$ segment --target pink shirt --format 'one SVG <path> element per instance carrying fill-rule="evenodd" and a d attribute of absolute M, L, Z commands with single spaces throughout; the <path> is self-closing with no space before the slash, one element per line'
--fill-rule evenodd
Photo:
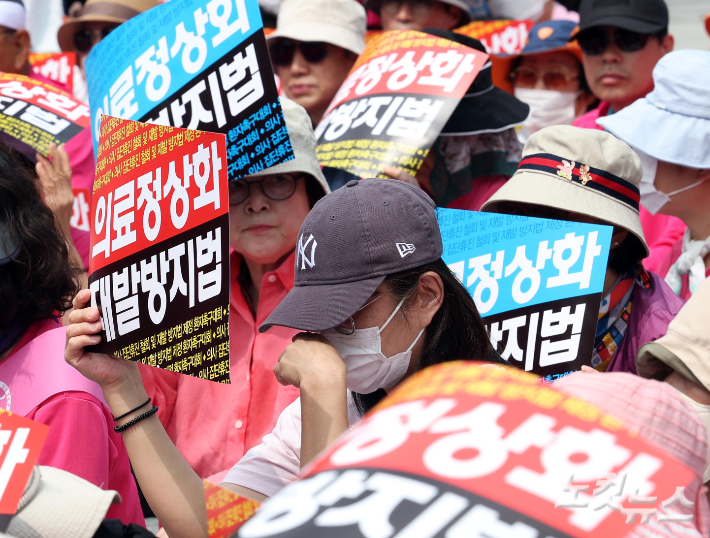
<path fill-rule="evenodd" d="M 663 276 L 666 274 L 659 271 L 659 266 L 669 252 L 673 244 L 683 236 L 686 226 L 679 218 L 658 214 L 653 215 L 642 206 L 640 206 L 639 217 L 646 241 L 649 247 L 650 254 L 643 262 L 645 268 L 651 271 L 658 272 Z M 577 127 L 604 130 L 596 122 L 598 118 L 608 115 L 610 108 L 610 103 L 602 101 L 599 107 L 581 116 L 572 125 Z"/>
<path fill-rule="evenodd" d="M 106 517 L 119 519 L 126 524 L 135 523 L 145 525 L 135 480 L 132 475 L 128 455 L 120 434 L 113 430 L 114 424 L 110 410 L 94 396 L 85 392 L 68 391 L 57 393 L 43 401 L 29 412 L 25 417 L 50 426 L 49 433 L 37 463 L 68 471 L 104 489 L 118 491 L 123 499 L 121 504 L 111 506 Z M 32 325 L 8 357 L 12 356 L 34 338 L 57 326 L 55 321 L 49 320 Z M 58 356 L 47 359 L 63 361 L 63 349 L 57 349 Z"/>
<path fill-rule="evenodd" d="M 282 387 L 276 380 L 273 370 L 281 353 L 299 331 L 276 326 L 262 334 L 257 330 L 294 285 L 294 252 L 277 269 L 263 276 L 258 309 L 254 316 L 238 282 L 242 259 L 235 251 L 231 255 L 232 281 L 230 307 L 230 385 L 223 385 L 139 364 L 146 390 L 160 408 L 159 417 L 177 448 L 197 473 L 204 478 L 230 468 L 251 448 L 261 443 L 263 437 L 273 429 L 281 412 L 299 396 L 299 390 L 292 386 Z"/>

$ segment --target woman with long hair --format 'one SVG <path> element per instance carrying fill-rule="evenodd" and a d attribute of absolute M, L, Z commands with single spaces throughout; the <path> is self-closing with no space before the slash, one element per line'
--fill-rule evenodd
<path fill-rule="evenodd" d="M 266 332 L 276 327 L 288 327 L 302 331 L 282 353 L 274 372 L 280 383 L 300 388 L 300 398 L 282 412 L 274 430 L 233 467 L 222 486 L 254 498 L 264 498 L 295 478 L 300 469 L 341 434 L 389 390 L 416 371 L 436 363 L 453 360 L 503 362 L 493 350 L 473 300 L 441 259 L 443 249 L 433 201 L 421 190 L 403 182 L 388 180 L 354 180 L 317 203 L 302 225 L 297 243 L 295 286 L 259 329 Z M 174 447 L 158 420 L 153 417 L 138 420 L 123 433 L 137 478 L 148 501 L 171 538 L 207 536 L 206 514 L 201 481 Z M 98 342 L 101 325 L 98 309 L 86 307 L 90 293 L 85 289 L 76 296 L 67 335 L 66 361 L 103 387 L 104 396 L 116 415 L 124 414 L 147 400 L 135 363 L 85 351 L 84 347 Z M 134 420 L 141 412 L 129 413 L 118 425 Z"/>

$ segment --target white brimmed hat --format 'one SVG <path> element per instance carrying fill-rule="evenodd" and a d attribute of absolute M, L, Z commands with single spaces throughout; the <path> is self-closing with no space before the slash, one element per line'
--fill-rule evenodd
<path fill-rule="evenodd" d="M 313 176 L 323 189 L 325 194 L 330 193 L 330 189 L 318 161 L 316 153 L 316 140 L 312 125 L 312 121 L 305 108 L 291 100 L 284 97 L 280 97 L 281 104 L 286 125 L 294 154 L 294 159 L 278 164 L 255 173 L 250 177 L 255 177 L 283 173 L 304 173 Z"/>
<path fill-rule="evenodd" d="M 693 168 L 706 169 L 710 168 L 710 85 L 710 52 L 689 49 L 671 52 L 662 57 L 653 70 L 654 90 L 645 97 L 638 100 L 615 114 L 599 119 L 597 123 L 617 137 L 658 160 Z"/>
<path fill-rule="evenodd" d="M 288 38 L 300 41 L 313 41 L 330 43 L 360 55 L 365 48 L 365 36 L 367 25 L 367 17 L 365 8 L 355 0 L 285 0 L 280 7 L 277 20 L 277 30 L 267 37 L 269 41 L 278 38 Z"/>
<path fill-rule="evenodd" d="M 46 466 L 35 466 L 19 505 L 17 513 L 13 516 L 4 532 L 9 536 L 21 538 L 89 538 L 93 537 L 111 505 L 121 503 L 121 496 L 115 491 L 102 489 L 66 471 Z"/>
<path fill-rule="evenodd" d="M 699 386 L 710 391 L 710 331 L 707 330 L 708 310 L 710 303 L 710 279 L 705 279 L 670 324 L 666 335 L 653 342 L 645 344 L 639 349 L 636 360 L 636 364 L 639 375 L 647 378 L 664 379 L 671 370 L 676 371 Z"/>
<path fill-rule="evenodd" d="M 569 126 L 556 126 L 543 129 L 532 135 L 525 145 L 519 167 L 511 179 L 482 206 L 481 211 L 496 212 L 498 206 L 504 202 L 538 205 L 565 210 L 588 216 L 625 229 L 636 236 L 644 246 L 647 257 L 649 252 L 639 219 L 639 206 L 640 196 L 638 187 L 642 176 L 642 167 L 639 157 L 628 145 L 606 132 Z"/>

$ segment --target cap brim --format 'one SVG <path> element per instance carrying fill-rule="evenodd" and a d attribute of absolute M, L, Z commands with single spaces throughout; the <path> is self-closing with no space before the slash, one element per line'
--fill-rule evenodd
<path fill-rule="evenodd" d="M 493 85 L 491 89 L 481 94 L 463 97 L 442 130 L 441 135 L 469 135 L 492 132 L 499 132 L 522 124 L 528 117 L 530 113 L 530 107 L 517 99 L 509 93 Z"/>
<path fill-rule="evenodd" d="M 518 170 L 481 208 L 481 212 L 497 212 L 501 203 L 510 202 L 537 205 L 565 210 L 584 215 L 627 230 L 636 236 L 645 248 L 645 258 L 650 254 L 641 226 L 638 213 L 619 201 L 603 193 L 591 190 L 578 183 L 568 181 L 544 172 L 533 170 Z"/>
<path fill-rule="evenodd" d="M 610 26 L 627 30 L 643 34 L 651 34 L 662 30 L 667 27 L 660 25 L 656 22 L 648 22 L 624 15 L 620 15 L 608 14 L 588 21 L 585 25 L 580 25 L 580 31 L 570 37 L 570 41 L 576 40 L 580 33 L 587 29 L 602 26 Z"/>
<path fill-rule="evenodd" d="M 663 379 L 670 370 L 676 371 L 702 388 L 710 389 L 710 371 L 706 366 L 710 358 L 710 351 L 699 345 L 689 341 L 671 330 L 656 342 L 647 343 L 640 347 L 636 359 L 636 366 L 639 375 L 646 378 Z"/>
<path fill-rule="evenodd" d="M 289 24 L 287 29 L 278 29 L 266 37 L 267 41 L 279 38 L 287 38 L 299 41 L 317 41 L 331 44 L 347 50 L 359 55 L 365 50 L 365 34 L 359 34 L 348 29 L 330 24 L 308 23 L 304 23 L 295 25 Z"/>
<path fill-rule="evenodd" d="M 59 28 L 57 35 L 57 39 L 61 50 L 65 52 L 73 52 L 73 36 L 83 23 L 88 22 L 103 22 L 114 23 L 119 25 L 124 23 L 128 20 L 126 19 L 116 17 L 96 15 L 87 16 L 70 19 Z"/>
<path fill-rule="evenodd" d="M 304 331 L 319 331 L 329 329 L 340 325 L 357 312 L 374 293 L 387 276 L 383 275 L 369 279 L 338 284 L 322 285 L 294 286 L 272 313 L 258 329 L 262 333 L 274 326 L 281 326 Z"/>

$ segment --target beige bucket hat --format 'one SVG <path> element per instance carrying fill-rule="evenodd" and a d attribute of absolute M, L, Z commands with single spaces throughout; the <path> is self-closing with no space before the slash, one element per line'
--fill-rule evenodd
<path fill-rule="evenodd" d="M 330 43 L 360 55 L 365 48 L 365 36 L 367 25 L 367 17 L 365 8 L 355 0 L 285 0 L 280 7 L 277 20 L 277 29 L 267 37 L 268 41 L 278 38 L 288 38 L 300 41 L 316 41 Z"/>
<path fill-rule="evenodd" d="M 539 205 L 578 213 L 627 230 L 640 240 L 648 257 L 649 251 L 639 220 L 639 206 L 640 196 L 638 187 L 642 176 L 642 168 L 639 157 L 629 146 L 612 135 L 603 131 L 566 126 L 555 126 L 543 129 L 532 135 L 526 142 L 518 169 L 508 182 L 482 206 L 481 211 L 496 212 L 501 203 L 508 202 Z"/>
<path fill-rule="evenodd" d="M 326 194 L 331 192 L 316 156 L 316 141 L 310 117 L 304 107 L 285 97 L 280 97 L 281 104 L 286 125 L 294 154 L 294 159 L 269 167 L 250 176 L 255 177 L 283 173 L 303 173 L 311 175 L 315 178 Z"/>
<path fill-rule="evenodd" d="M 654 342 L 647 343 L 640 348 L 636 358 L 636 364 L 639 375 L 646 378 L 664 379 L 671 370 L 676 371 L 706 390 L 710 390 L 710 332 L 707 327 L 710 316 L 710 279 L 705 279 L 668 327 L 667 334 Z"/>
<path fill-rule="evenodd" d="M 120 24 L 160 4 L 157 0 L 87 0 L 80 12 L 80 16 L 68 19 L 59 29 L 57 37 L 59 45 L 62 51 L 69 52 L 73 51 L 73 36 L 85 22 L 106 22 Z"/>
<path fill-rule="evenodd" d="M 46 466 L 35 466 L 19 505 L 17 513 L 11 517 L 9 524 L 1 536 L 10 536 L 20 538 L 89 538 L 93 537 L 111 505 L 121 503 L 121 496 L 115 491 L 102 489 L 66 471 Z"/>

